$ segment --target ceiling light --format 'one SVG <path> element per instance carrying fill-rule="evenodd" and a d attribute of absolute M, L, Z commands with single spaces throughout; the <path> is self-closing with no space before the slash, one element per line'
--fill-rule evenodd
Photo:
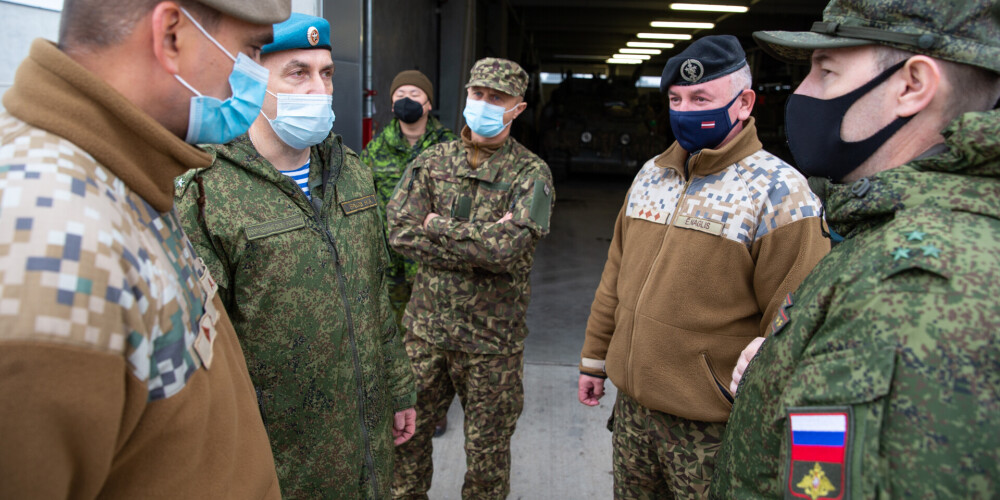
<path fill-rule="evenodd" d="M 670 8 L 674 10 L 699 11 L 718 12 L 723 12 L 744 13 L 748 11 L 748 7 L 743 6 L 729 5 L 699 4 L 685 3 L 671 3 Z"/>
<path fill-rule="evenodd" d="M 667 49 L 674 48 L 675 44 L 671 43 L 659 42 L 627 42 L 627 47 L 648 48 L 654 48 Z"/>
<path fill-rule="evenodd" d="M 642 54 L 624 54 L 620 53 L 618 54 L 614 54 L 611 58 L 624 59 L 632 59 L 647 60 L 651 58 L 651 56 Z"/>
<path fill-rule="evenodd" d="M 679 40 L 690 40 L 692 35 L 684 34 L 660 33 L 638 33 L 636 37 L 643 39 L 656 39 Z"/>
<path fill-rule="evenodd" d="M 712 29 L 715 27 L 714 23 L 702 22 L 689 22 L 667 21 L 654 21 L 650 23 L 651 27 L 658 28 L 678 28 L 701 29 Z"/>
<path fill-rule="evenodd" d="M 633 59 L 623 59 L 611 58 L 606 60 L 606 63 L 611 64 L 641 64 L 642 62 L 641 60 Z"/>
<path fill-rule="evenodd" d="M 660 55 L 662 52 L 662 50 L 656 49 L 648 49 L 626 48 L 622 48 L 624 49 L 619 49 L 619 53 L 626 54 L 639 54 Z"/>

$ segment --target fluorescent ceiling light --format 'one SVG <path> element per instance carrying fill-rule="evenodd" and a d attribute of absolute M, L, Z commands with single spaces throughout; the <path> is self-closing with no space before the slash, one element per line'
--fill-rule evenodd
<path fill-rule="evenodd" d="M 647 49 L 627 48 L 619 49 L 619 53 L 626 54 L 639 54 L 660 55 L 662 52 L 662 50 L 656 49 Z"/>
<path fill-rule="evenodd" d="M 667 49 L 674 48 L 675 44 L 671 43 L 659 42 L 627 42 L 627 47 L 646 48 L 654 48 Z"/>
<path fill-rule="evenodd" d="M 642 62 L 641 60 L 633 59 L 623 59 L 611 58 L 606 60 L 606 63 L 611 64 L 641 64 Z"/>
<path fill-rule="evenodd" d="M 748 7 L 743 6 L 729 5 L 699 4 L 685 3 L 670 3 L 670 8 L 674 10 L 699 11 L 716 12 L 722 12 L 745 13 L 748 11 Z"/>
<path fill-rule="evenodd" d="M 641 39 L 656 39 L 679 40 L 690 40 L 692 35 L 684 34 L 660 33 L 638 33 L 637 37 Z"/>
<path fill-rule="evenodd" d="M 623 59 L 632 59 L 647 60 L 651 58 L 651 56 L 642 54 L 626 54 L 621 53 L 617 54 L 613 54 L 612 58 Z"/>
<path fill-rule="evenodd" d="M 650 23 L 651 27 L 658 28 L 678 28 L 701 29 L 712 29 L 715 27 L 714 23 L 702 22 L 690 22 L 668 21 L 654 21 Z"/>

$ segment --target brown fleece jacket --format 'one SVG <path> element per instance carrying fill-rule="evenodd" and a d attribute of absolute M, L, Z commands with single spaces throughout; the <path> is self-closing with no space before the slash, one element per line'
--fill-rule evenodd
<path fill-rule="evenodd" d="M 242 352 L 220 299 L 172 211 L 173 177 L 191 168 L 209 166 L 211 157 L 179 139 L 46 40 L 36 40 L 2 101 L 7 109 L 0 117 L 0 199 L 20 198 L 0 214 L 0 336 L 0 498 L 213 498 L 254 499 L 281 498 L 272 456 Z"/>
<path fill-rule="evenodd" d="M 793 291 L 830 247 L 820 228 L 820 204 L 801 175 L 790 166 L 761 149 L 752 117 L 734 139 L 717 150 L 705 150 L 690 156 L 676 143 L 660 156 L 648 162 L 637 176 L 617 220 L 605 268 L 593 304 L 587 327 L 580 368 L 583 373 L 610 377 L 614 384 L 648 408 L 697 421 L 725 422 L 732 405 L 728 388 L 732 370 L 742 349 L 756 336 L 764 336 L 787 294 Z"/>

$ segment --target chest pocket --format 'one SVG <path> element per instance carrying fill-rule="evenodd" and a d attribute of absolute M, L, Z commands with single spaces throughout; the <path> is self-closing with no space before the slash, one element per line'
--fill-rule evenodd
<path fill-rule="evenodd" d="M 510 193 L 511 184 L 507 182 L 491 182 L 479 181 L 476 191 L 476 197 L 472 213 L 472 217 L 476 220 L 485 221 L 495 221 L 502 217 L 507 212 L 512 210 L 514 202 Z"/>

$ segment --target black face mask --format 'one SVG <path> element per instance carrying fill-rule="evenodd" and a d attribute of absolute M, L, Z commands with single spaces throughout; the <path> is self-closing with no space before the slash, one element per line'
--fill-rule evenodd
<path fill-rule="evenodd" d="M 849 108 L 861 98 L 905 65 L 904 60 L 886 70 L 858 89 L 839 97 L 825 100 L 794 94 L 787 99 L 785 113 L 786 139 L 799 171 L 808 176 L 825 177 L 834 181 L 839 181 L 856 169 L 915 115 L 900 117 L 867 139 L 854 142 L 844 141 L 840 135 L 843 120 Z"/>
<path fill-rule="evenodd" d="M 423 105 L 409 98 L 405 97 L 398 100 L 393 104 L 393 112 L 396 117 L 403 122 L 409 124 L 415 123 L 420 120 L 424 112 Z"/>

